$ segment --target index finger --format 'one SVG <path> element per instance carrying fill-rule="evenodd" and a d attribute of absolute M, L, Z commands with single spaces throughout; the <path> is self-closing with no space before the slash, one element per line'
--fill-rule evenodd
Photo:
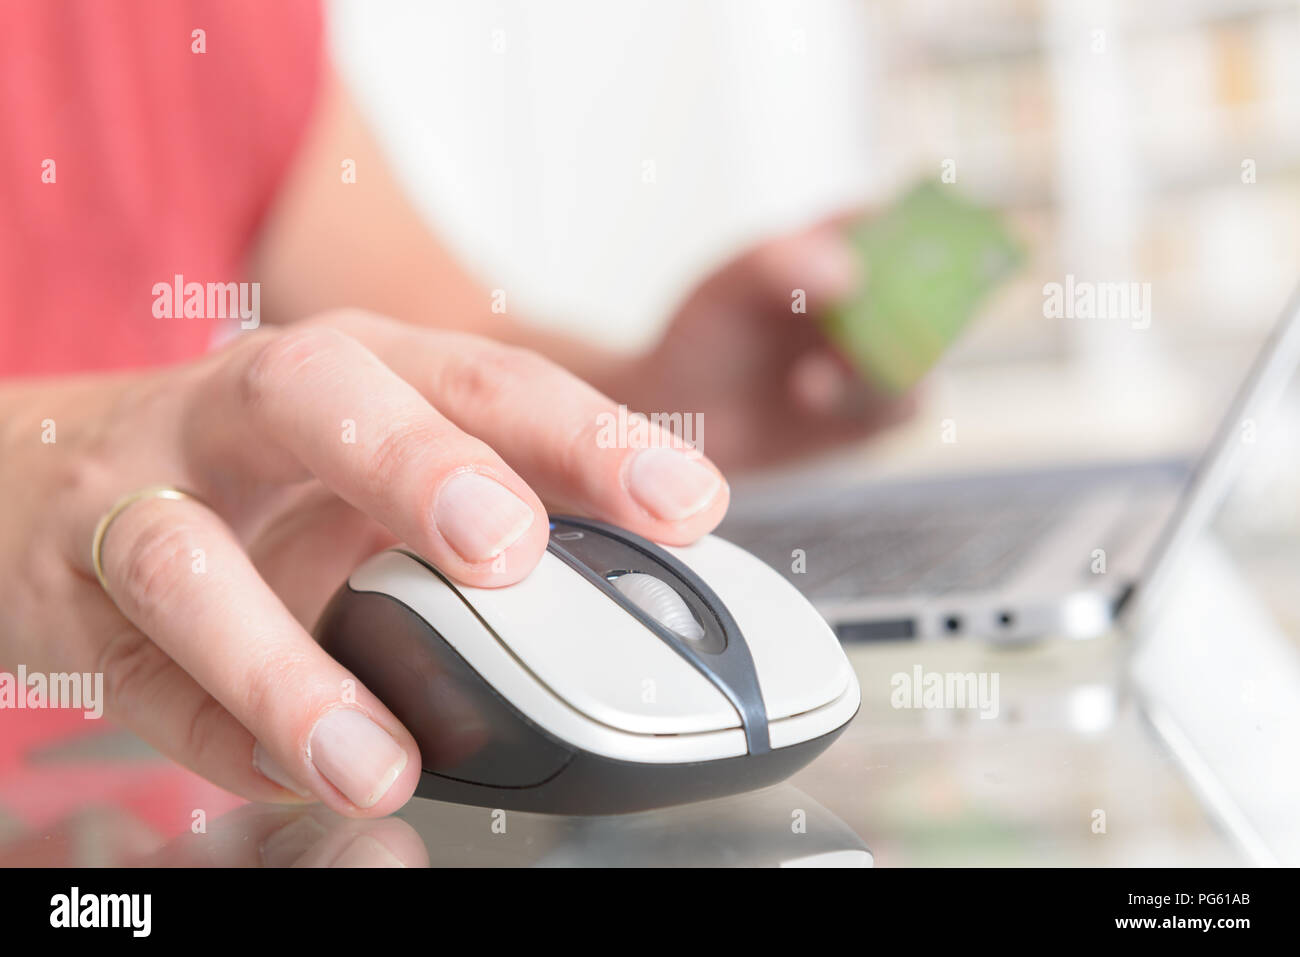
<path fill-rule="evenodd" d="M 315 476 L 341 498 L 382 523 L 398 537 L 457 580 L 482 587 L 507 584 L 523 577 L 538 562 L 548 540 L 544 508 L 534 491 L 484 442 L 462 431 L 356 339 L 330 327 L 312 326 L 286 330 L 235 353 L 189 412 L 189 431 L 195 434 L 187 457 L 223 516 L 238 508 L 227 484 L 236 475 L 285 484 Z"/>
<path fill-rule="evenodd" d="M 712 530 L 721 521 L 729 502 L 729 489 L 723 475 L 702 452 L 702 418 L 685 409 L 667 415 L 671 428 L 637 416 L 558 365 L 532 352 L 503 346 L 477 336 L 423 330 L 358 312 L 339 318 L 342 326 L 375 351 L 391 368 L 417 388 L 446 417 L 499 452 L 552 509 L 588 514 L 665 544 L 686 545 Z"/>

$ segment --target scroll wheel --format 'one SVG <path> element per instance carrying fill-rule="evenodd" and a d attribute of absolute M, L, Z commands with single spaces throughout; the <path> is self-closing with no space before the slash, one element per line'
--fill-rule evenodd
<path fill-rule="evenodd" d="M 705 637 L 704 628 L 695 617 L 686 603 L 673 587 L 656 577 L 648 574 L 632 572 L 616 577 L 612 583 L 617 590 L 648 616 L 684 639 L 698 641 Z"/>

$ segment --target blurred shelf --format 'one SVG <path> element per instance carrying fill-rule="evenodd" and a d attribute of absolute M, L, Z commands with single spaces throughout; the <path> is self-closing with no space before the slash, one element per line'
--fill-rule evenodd
<path fill-rule="evenodd" d="M 892 47 L 897 62 L 923 63 L 950 69 L 963 66 L 1047 57 L 1065 46 L 1049 37 L 1051 0 L 1017 3 L 920 4 L 910 2 L 884 5 L 890 26 L 903 40 Z M 1185 31 L 1247 23 L 1267 17 L 1300 13 L 1294 0 L 1148 0 L 1142 3 L 1116 5 L 1117 22 L 1110 26 L 1126 42 Z M 923 19 L 928 11 L 934 19 Z M 1089 37 L 1080 37 L 1080 42 L 1088 42 Z"/>

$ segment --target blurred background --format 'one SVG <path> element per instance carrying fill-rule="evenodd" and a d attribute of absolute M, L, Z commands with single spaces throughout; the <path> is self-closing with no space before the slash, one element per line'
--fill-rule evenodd
<path fill-rule="evenodd" d="M 1151 0 L 1143 3 L 1061 0 L 681 0 L 440 2 L 332 0 L 334 61 L 365 109 L 418 207 L 490 287 L 508 289 L 513 312 L 628 350 L 648 344 L 695 282 L 760 238 L 847 210 L 881 208 L 914 180 L 952 169 L 959 189 L 1005 213 L 1030 249 L 1029 263 L 983 310 L 925 388 L 921 412 L 910 426 L 842 457 L 853 474 L 1012 465 L 1026 462 L 1196 454 L 1300 274 L 1300 8 L 1296 0 Z M 1244 552 L 1271 567 L 1279 597 L 1289 593 L 1294 541 L 1300 532 L 1300 401 L 1293 392 L 1275 426 L 1262 423 L 1231 530 L 1255 536 Z M 1081 281 L 1150 283 L 1153 318 L 1145 331 L 1123 320 L 1045 319 L 1043 285 Z M 938 422 L 955 420 L 959 442 L 937 442 Z"/>
<path fill-rule="evenodd" d="M 1034 245 L 1035 261 L 965 344 L 960 359 L 974 361 L 1089 352 L 1088 332 L 1079 325 L 1041 320 L 1042 277 L 1140 278 L 1156 287 L 1163 334 L 1205 344 L 1230 343 L 1271 321 L 1300 261 L 1300 8 L 1288 0 L 1156 0 L 1142 4 L 1051 0 L 845 0 L 714 2 L 560 0 L 543 4 L 335 0 L 332 7 L 334 55 L 422 208 L 483 275 L 516 292 L 531 314 L 628 347 L 646 341 L 695 280 L 760 236 L 847 209 L 886 203 L 896 191 L 952 160 L 962 189 L 1011 213 Z"/>

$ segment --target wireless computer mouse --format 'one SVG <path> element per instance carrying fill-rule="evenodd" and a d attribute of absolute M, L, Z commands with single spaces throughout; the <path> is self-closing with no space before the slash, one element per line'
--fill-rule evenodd
<path fill-rule="evenodd" d="M 537 568 L 518 584 L 489 590 L 453 584 L 431 565 L 401 548 L 379 554 L 359 567 L 327 606 L 315 631 L 320 644 L 386 703 L 416 738 L 422 756 L 421 797 L 489 807 L 564 814 L 614 814 L 689 802 L 754 789 L 779 781 L 811 761 L 836 738 L 860 707 L 859 683 L 836 637 L 816 611 L 782 576 L 739 547 L 711 535 L 683 549 L 657 545 L 626 531 L 585 518 L 555 517 L 547 550 Z"/>

